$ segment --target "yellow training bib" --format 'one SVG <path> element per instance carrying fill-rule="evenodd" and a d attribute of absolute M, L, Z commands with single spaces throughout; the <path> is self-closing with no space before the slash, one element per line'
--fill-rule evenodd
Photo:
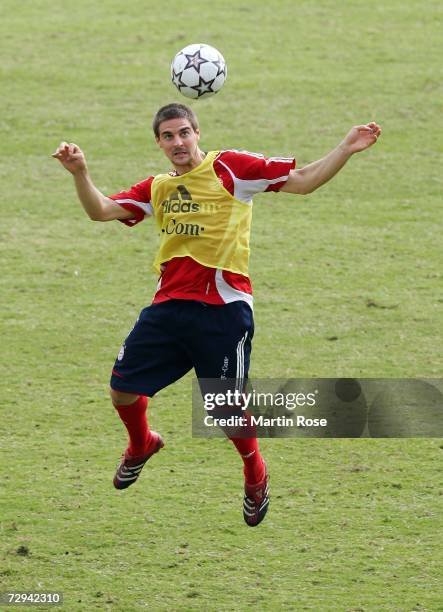
<path fill-rule="evenodd" d="M 172 176 L 168 174 L 157 175 L 152 182 L 151 200 L 157 224 L 160 230 L 160 247 L 154 262 L 154 268 L 160 274 L 160 265 L 176 257 L 190 257 L 204 266 L 218 268 L 248 276 L 249 250 L 249 243 L 252 212 L 252 202 L 245 203 L 233 197 L 222 185 L 213 168 L 213 163 L 220 151 L 213 151 L 208 153 L 202 163 L 189 172 L 180 176 Z"/>

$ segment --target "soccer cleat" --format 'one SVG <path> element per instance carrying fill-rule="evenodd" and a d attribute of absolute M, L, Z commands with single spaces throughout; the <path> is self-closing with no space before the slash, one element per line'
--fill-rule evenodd
<path fill-rule="evenodd" d="M 265 475 L 262 481 L 253 485 L 245 484 L 245 493 L 243 503 L 243 517 L 248 526 L 257 526 L 264 518 L 268 509 L 269 503 L 269 489 L 268 482 L 269 478 L 265 463 Z"/>
<path fill-rule="evenodd" d="M 113 480 L 114 487 L 118 489 L 125 489 L 134 483 L 138 478 L 142 469 L 151 456 L 158 452 L 162 448 L 164 447 L 164 443 L 160 435 L 156 432 L 151 432 L 157 439 L 154 450 L 146 455 L 139 457 L 129 457 L 126 452 L 123 454 L 121 462 L 117 470 Z"/>

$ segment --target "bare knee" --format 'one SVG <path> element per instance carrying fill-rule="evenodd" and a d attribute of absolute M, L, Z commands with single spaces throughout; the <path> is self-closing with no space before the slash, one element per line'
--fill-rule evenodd
<path fill-rule="evenodd" d="M 135 402 L 139 397 L 139 395 L 128 393 L 123 392 L 110 388 L 110 394 L 112 402 L 115 406 L 129 405 Z"/>

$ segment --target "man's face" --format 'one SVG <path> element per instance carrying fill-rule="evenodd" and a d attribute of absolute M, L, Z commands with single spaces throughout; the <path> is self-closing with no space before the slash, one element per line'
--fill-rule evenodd
<path fill-rule="evenodd" d="M 198 146 L 200 135 L 199 129 L 194 130 L 188 119 L 184 118 L 177 118 L 162 122 L 159 127 L 159 136 L 156 141 L 167 157 L 177 169 L 179 173 L 190 170 L 201 162 L 201 157 Z"/>

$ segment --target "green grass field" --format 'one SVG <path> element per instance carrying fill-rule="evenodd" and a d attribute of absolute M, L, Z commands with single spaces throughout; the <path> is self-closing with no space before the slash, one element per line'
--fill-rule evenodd
<path fill-rule="evenodd" d="M 1 394 L 2 472 L 0 590 L 63 591 L 66 610 L 196 610 L 443 611 L 441 583 L 441 439 L 370 440 L 263 440 L 261 445 L 271 472 L 272 504 L 265 522 L 255 530 L 246 528 L 241 517 L 242 487 L 241 462 L 228 441 L 191 438 L 191 375 L 160 393 L 150 405 L 150 425 L 164 435 L 167 446 L 146 469 L 137 485 L 121 495 L 111 488 L 115 466 L 127 440 L 108 398 L 108 378 L 116 353 L 142 307 L 149 303 L 157 283 L 150 266 L 158 242 L 154 226 L 147 222 L 131 230 L 118 223 L 102 224 L 89 221 L 77 203 L 71 179 L 50 155 L 61 140 L 75 141 L 85 150 L 93 180 L 104 193 L 112 193 L 168 167 L 151 136 L 150 121 L 158 106 L 179 98 L 169 81 L 169 63 L 175 52 L 190 42 L 208 42 L 223 51 L 230 73 L 221 94 L 192 104 L 201 121 L 203 148 L 242 148 L 271 155 L 295 155 L 302 166 L 333 148 L 352 125 L 376 119 L 384 130 L 378 146 L 354 158 L 333 182 L 308 197 L 270 194 L 255 198 L 251 270 L 256 299 L 256 329 L 251 374 L 256 377 L 442 377 L 442 263 L 442 5 L 436 1 L 301 1 L 157 3 L 143 0 L 64 3 L 2 0 L 0 11 L 1 132 L 0 171 L 2 190 L 1 276 L 3 369 Z"/>

